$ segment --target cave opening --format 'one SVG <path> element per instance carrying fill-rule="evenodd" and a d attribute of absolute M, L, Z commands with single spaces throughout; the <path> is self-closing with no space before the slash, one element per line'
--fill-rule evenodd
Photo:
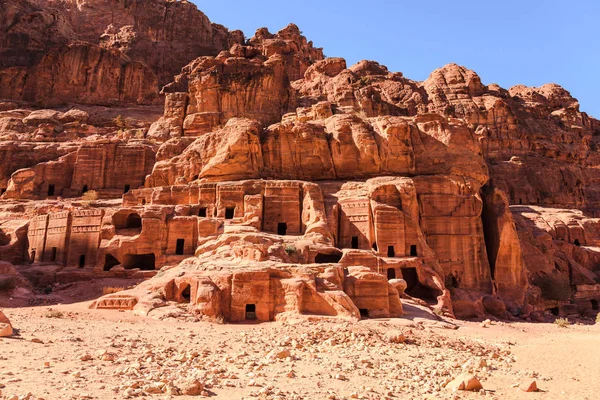
<path fill-rule="evenodd" d="M 550 308 L 549 311 L 555 316 L 559 316 L 559 308 L 557 307 L 552 307 L 554 308 Z"/>
<path fill-rule="evenodd" d="M 191 287 L 188 283 L 185 288 L 183 290 L 181 294 L 182 297 L 185 303 L 190 303 L 191 301 Z"/>
<path fill-rule="evenodd" d="M 580 245 L 581 247 L 580 241 L 577 239 L 574 240 L 574 245 L 579 247 Z"/>
<path fill-rule="evenodd" d="M 320 264 L 322 264 L 339 263 L 342 257 L 342 253 L 341 252 L 337 253 L 332 253 L 328 254 L 322 253 L 318 253 L 315 258 L 315 263 Z"/>
<path fill-rule="evenodd" d="M 408 268 L 401 268 L 402 278 L 406 281 L 407 287 L 405 293 L 412 297 L 418 298 L 427 301 L 435 301 L 437 298 L 437 296 L 442 293 L 424 285 L 419 281 L 417 269 L 413 267 Z"/>
<path fill-rule="evenodd" d="M 88 191 L 88 186 L 86 183 L 84 186 L 83 184 L 82 193 L 83 194 L 84 194 L 88 192 L 89 190 Z"/>
<path fill-rule="evenodd" d="M 47 195 L 50 196 L 54 196 L 55 192 L 55 185 L 53 184 L 49 184 L 48 187 Z"/>
<path fill-rule="evenodd" d="M 103 269 L 105 271 L 110 271 L 113 267 L 118 265 L 122 263 L 111 254 L 106 254 L 105 257 L 105 261 Z"/>
<path fill-rule="evenodd" d="M 132 187 L 128 184 L 127 183 L 124 187 L 123 192 L 125 194 L 129 192 L 131 188 Z"/>
<path fill-rule="evenodd" d="M 125 229 L 138 229 L 142 227 L 142 219 L 140 215 L 136 213 L 133 213 L 128 215 L 125 223 Z"/>
<path fill-rule="evenodd" d="M 155 270 L 155 253 L 150 253 L 148 254 L 129 254 L 124 256 L 124 260 L 122 264 L 124 269 L 128 270 L 135 269 L 139 269 L 145 271 L 150 271 Z"/>
<path fill-rule="evenodd" d="M 599 311 L 599 304 L 598 300 L 592 299 L 591 301 L 592 309 L 597 311 L 598 309 Z"/>
<path fill-rule="evenodd" d="M 248 320 L 255 320 L 257 319 L 256 312 L 256 305 L 254 304 L 246 304 L 245 309 L 245 319 Z"/>
<path fill-rule="evenodd" d="M 369 317 L 369 310 L 367 309 L 359 309 L 361 319 L 368 319 Z"/>
<path fill-rule="evenodd" d="M 481 215 L 482 220 L 484 239 L 488 260 L 490 267 L 490 274 L 492 279 L 495 279 L 496 267 L 496 261 L 500 244 L 500 236 L 496 213 L 489 202 L 489 198 L 493 195 L 486 195 L 486 190 L 492 189 L 486 186 L 482 190 L 483 192 L 481 197 L 483 202 L 482 217 Z"/>

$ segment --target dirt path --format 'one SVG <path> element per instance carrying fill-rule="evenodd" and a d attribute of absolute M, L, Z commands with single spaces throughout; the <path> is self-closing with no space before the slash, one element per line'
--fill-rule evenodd
<path fill-rule="evenodd" d="M 479 393 L 454 393 L 442 386 L 462 372 L 472 372 L 480 378 L 487 392 L 484 397 L 492 399 L 597 399 L 600 392 L 600 326 L 574 326 L 563 328 L 549 324 L 497 324 L 485 329 L 476 323 L 458 322 L 459 330 L 444 329 L 439 322 L 428 321 L 415 311 L 410 319 L 394 320 L 372 320 L 355 323 L 319 319 L 251 325 L 222 325 L 174 320 L 159 321 L 138 317 L 129 312 L 86 310 L 86 303 L 51 307 L 4 309 L 20 335 L 15 339 L 0 339 L 0 389 L 5 399 L 32 393 L 31 399 L 119 399 L 123 398 L 170 399 L 183 392 L 196 393 L 227 399 L 259 398 L 268 399 L 470 399 L 483 398 Z M 542 393 L 525 393 L 511 386 L 529 378 L 534 376 Z M 385 334 L 391 331 L 403 332 L 407 343 L 390 343 Z M 182 395 L 180 399 L 196 397 Z"/>

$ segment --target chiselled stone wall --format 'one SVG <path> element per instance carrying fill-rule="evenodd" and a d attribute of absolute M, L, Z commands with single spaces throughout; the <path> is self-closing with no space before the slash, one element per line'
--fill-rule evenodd
<path fill-rule="evenodd" d="M 101 225 L 103 216 L 102 210 L 76 210 L 71 213 L 71 224 L 68 245 L 68 256 L 66 262 L 67 267 L 86 268 L 93 268 L 96 263 L 98 248 L 100 244 Z"/>

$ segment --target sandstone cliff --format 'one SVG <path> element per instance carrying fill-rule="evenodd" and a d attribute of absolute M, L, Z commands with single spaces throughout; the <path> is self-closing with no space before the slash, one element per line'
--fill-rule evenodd
<path fill-rule="evenodd" d="M 543 318 L 545 309 L 557 314 L 591 314 L 600 300 L 598 213 L 600 202 L 597 152 L 600 122 L 580 111 L 578 101 L 557 84 L 504 89 L 495 84 L 485 85 L 474 71 L 452 63 L 436 70 L 423 82 L 413 81 L 371 60 L 348 66 L 342 58 L 327 58 L 292 24 L 274 34 L 262 27 L 247 41 L 241 33 L 213 24 L 187 1 L 32 1 L 1 3 L 7 10 L 0 21 L 0 98 L 0 149 L 6 161 L 0 168 L 0 233 L 7 243 L 0 246 L 0 257 L 16 265 L 28 263 L 58 265 L 60 276 L 150 276 L 163 266 L 175 268 L 135 290 L 99 299 L 95 307 L 132 309 L 147 315 L 169 302 L 189 303 L 190 308 L 210 318 L 270 320 L 300 313 L 356 318 L 402 315 L 401 296 L 418 298 L 441 311 L 461 317 Z M 36 104 L 55 108 L 64 103 L 81 103 L 76 107 L 34 110 Z M 113 110 L 89 106 L 112 105 Z"/>

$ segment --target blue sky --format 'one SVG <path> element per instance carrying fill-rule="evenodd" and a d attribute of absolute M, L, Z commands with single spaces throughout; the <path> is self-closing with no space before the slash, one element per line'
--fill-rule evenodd
<path fill-rule="evenodd" d="M 562 85 L 580 100 L 581 110 L 600 119 L 600 0 L 515 0 L 489 1 L 458 0 L 454 1 L 432 0 L 377 0 L 365 1 L 319 0 L 289 1 L 193 0 L 213 22 L 222 24 L 231 29 L 242 29 L 248 38 L 252 36 L 257 28 L 265 26 L 274 33 L 291 22 L 296 23 L 307 37 L 318 47 L 323 47 L 326 55 L 344 57 L 350 65 L 362 59 L 375 60 L 413 80 L 424 80 L 432 70 L 454 61 L 476 71 L 485 84 L 497 83 L 506 88 L 519 84 L 537 86 L 552 82 Z"/>

